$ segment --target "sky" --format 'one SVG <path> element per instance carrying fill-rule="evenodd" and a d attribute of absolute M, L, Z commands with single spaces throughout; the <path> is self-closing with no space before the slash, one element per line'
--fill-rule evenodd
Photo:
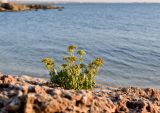
<path fill-rule="evenodd" d="M 160 3 L 160 0 L 8 0 L 11 1 L 39 1 L 43 2 L 41 1 L 46 2 L 44 1 L 51 2 L 100 2 L 113 3 L 122 2 L 126 3 L 130 2 L 128 3 L 137 2 L 141 2 L 154 3 Z"/>
<path fill-rule="evenodd" d="M 159 2 L 160 4 L 160 0 L 54 0 L 57 1 L 66 1 L 79 2 Z"/>

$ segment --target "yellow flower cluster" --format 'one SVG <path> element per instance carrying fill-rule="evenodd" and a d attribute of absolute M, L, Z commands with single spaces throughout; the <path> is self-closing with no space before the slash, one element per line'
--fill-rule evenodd
<path fill-rule="evenodd" d="M 68 47 L 68 51 L 69 53 L 73 53 L 77 48 L 77 46 L 76 45 L 72 45 Z"/>
<path fill-rule="evenodd" d="M 47 66 L 45 67 L 49 70 L 52 70 L 53 69 L 55 64 L 53 59 L 48 57 L 49 58 L 47 58 L 42 59 L 42 62 Z"/>
<path fill-rule="evenodd" d="M 86 53 L 86 51 L 84 50 L 79 50 L 78 49 L 77 54 L 81 55 L 85 55 Z"/>
<path fill-rule="evenodd" d="M 102 58 L 97 58 L 91 63 L 94 65 L 98 67 L 100 67 L 104 65 L 104 59 Z"/>

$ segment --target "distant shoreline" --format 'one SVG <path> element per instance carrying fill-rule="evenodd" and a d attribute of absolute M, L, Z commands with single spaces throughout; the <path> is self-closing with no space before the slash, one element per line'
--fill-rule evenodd
<path fill-rule="evenodd" d="M 41 4 L 43 5 L 35 4 L 23 4 L 21 3 L 7 2 L 2 3 L 4 2 L 0 2 L 0 12 L 9 12 L 9 11 L 13 12 L 24 11 L 35 10 L 44 9 L 42 10 L 52 9 L 56 9 L 61 10 L 65 7 L 52 5 L 47 5 Z"/>

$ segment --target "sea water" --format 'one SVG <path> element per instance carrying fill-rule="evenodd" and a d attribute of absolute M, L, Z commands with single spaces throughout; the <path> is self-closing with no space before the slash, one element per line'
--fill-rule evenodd
<path fill-rule="evenodd" d="M 103 57 L 105 60 L 105 65 L 97 77 L 97 82 L 99 83 L 117 86 L 128 86 L 151 87 L 160 88 L 160 4 L 133 4 L 59 4 L 65 7 L 64 11 L 50 10 L 29 11 L 19 12 L 0 12 L 0 71 L 6 74 L 23 75 L 25 74 L 33 76 L 44 77 L 49 77 L 47 70 L 45 70 L 44 66 L 41 62 L 41 59 L 45 57 L 53 57 L 56 61 L 58 65 L 63 62 L 62 58 L 66 54 L 67 46 L 74 44 L 78 45 L 80 49 L 85 49 L 87 52 L 86 61 L 88 62 L 97 57 Z"/>

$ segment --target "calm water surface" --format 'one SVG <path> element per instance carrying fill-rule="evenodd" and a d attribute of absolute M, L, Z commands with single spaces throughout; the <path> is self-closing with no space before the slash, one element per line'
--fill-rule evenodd
<path fill-rule="evenodd" d="M 98 56 L 104 57 L 106 62 L 105 66 L 97 78 L 98 83 L 120 86 L 126 86 L 155 87 L 160 88 L 160 4 L 67 4 L 61 5 L 66 8 L 62 11 L 52 10 L 42 11 L 44 10 L 36 11 L 31 11 L 12 13 L 14 12 L 0 13 L 0 70 L 6 74 L 14 74 L 18 75 L 25 74 L 43 77 L 49 77 L 41 62 L 42 57 L 51 56 L 55 58 L 58 64 L 62 62 L 61 58 L 66 52 L 66 47 L 71 44 L 77 44 L 79 47 L 87 50 L 88 55 L 85 60 L 89 61 Z"/>

